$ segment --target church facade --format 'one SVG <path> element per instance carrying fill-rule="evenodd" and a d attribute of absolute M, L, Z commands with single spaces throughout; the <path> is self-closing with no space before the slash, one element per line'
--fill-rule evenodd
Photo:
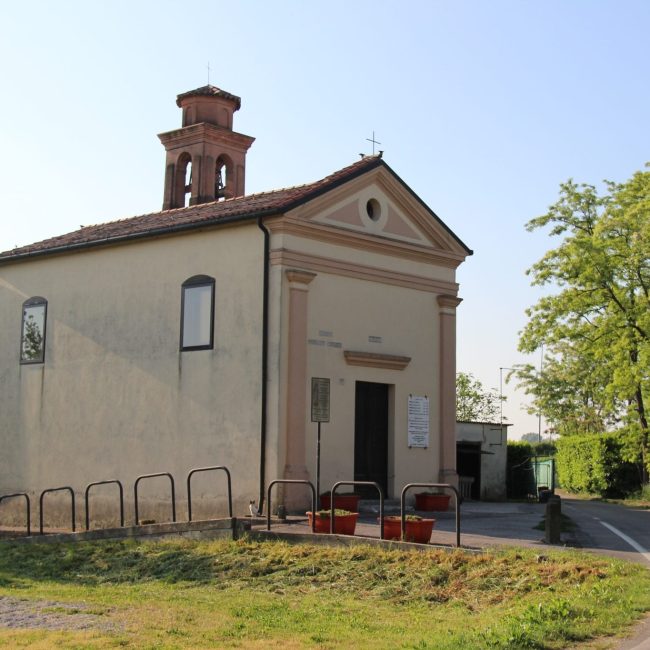
<path fill-rule="evenodd" d="M 246 512 L 249 501 L 261 502 L 271 479 L 317 479 L 317 433 L 320 426 L 320 490 L 340 480 L 373 480 L 396 498 L 405 482 L 456 482 L 455 397 L 455 312 L 460 300 L 454 271 L 471 252 L 379 156 L 367 156 L 321 180 L 301 186 L 252 195 L 245 194 L 245 154 L 254 139 L 233 131 L 233 114 L 240 106 L 239 98 L 210 85 L 178 96 L 183 127 L 159 136 L 167 152 L 163 211 L 93 226 L 0 254 L 0 495 L 21 490 L 37 495 L 44 489 L 69 484 L 79 493 L 92 481 L 118 479 L 130 487 L 138 475 L 169 471 L 176 479 L 179 504 L 185 499 L 183 480 L 191 468 L 223 464 L 231 470 L 236 513 Z M 207 517 L 222 507 L 225 491 L 220 478 L 197 476 L 196 509 Z M 168 512 L 168 484 L 153 478 L 143 494 L 153 517 L 159 520 Z M 307 493 L 295 487 L 273 493 L 292 510 L 306 506 Z M 109 493 L 102 492 L 92 513 L 98 523 L 115 511 Z"/>

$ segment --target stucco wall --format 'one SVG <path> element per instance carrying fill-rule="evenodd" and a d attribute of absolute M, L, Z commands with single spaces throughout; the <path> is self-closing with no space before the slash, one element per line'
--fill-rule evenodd
<path fill-rule="evenodd" d="M 136 475 L 168 470 L 176 477 L 180 511 L 184 516 L 185 476 L 191 467 L 222 464 L 245 469 L 233 475 L 233 486 L 241 508 L 257 496 L 259 455 L 262 274 L 262 234 L 252 224 L 0 266 L 0 435 L 4 449 L 0 457 L 0 491 L 27 490 L 37 493 L 44 488 L 71 484 L 80 494 L 89 481 L 111 478 L 123 479 L 129 500 Z M 215 349 L 179 352 L 181 283 L 197 273 L 215 277 Z M 35 294 L 48 300 L 45 364 L 20 366 L 19 354 L 22 302 Z M 156 502 L 168 503 L 168 482 L 158 478 L 142 485 L 143 518 L 167 518 L 168 511 L 154 508 Z M 226 481 L 215 475 L 198 475 L 192 489 L 198 500 L 217 495 L 222 513 Z M 99 498 L 95 511 L 99 519 L 105 515 Z M 52 497 L 51 512 L 56 511 L 56 497 Z"/>
<path fill-rule="evenodd" d="M 481 473 L 481 483 L 480 496 L 481 500 L 497 501 L 506 499 L 507 436 L 507 426 L 495 423 L 457 422 L 456 429 L 457 442 L 475 442 L 480 443 L 481 457 L 480 469 Z"/>
<path fill-rule="evenodd" d="M 397 498 L 404 483 L 416 481 L 437 481 L 439 465 L 438 394 L 436 390 L 438 370 L 438 308 L 434 295 L 426 292 L 323 274 L 318 274 L 309 287 L 308 381 L 312 377 L 329 377 L 331 382 L 331 422 L 322 425 L 321 462 L 322 486 L 327 487 L 339 480 L 354 479 L 355 408 L 355 381 L 389 384 L 389 427 L 388 482 L 390 495 Z M 409 449 L 407 435 L 407 410 L 409 394 L 428 396 L 430 400 L 429 447 Z M 342 353 L 347 350 L 412 357 L 406 369 L 399 370 L 348 365 Z M 307 465 L 311 476 L 315 476 L 316 442 L 316 424 L 311 423 L 307 412 Z"/>

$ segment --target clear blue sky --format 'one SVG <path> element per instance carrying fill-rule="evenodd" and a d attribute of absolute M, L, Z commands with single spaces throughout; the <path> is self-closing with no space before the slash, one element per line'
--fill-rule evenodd
<path fill-rule="evenodd" d="M 559 183 L 571 177 L 579 181 L 624 180 L 650 160 L 650 96 L 649 63 L 650 3 L 645 0 L 502 1 L 266 0 L 59 2 L 27 1 L 0 4 L 0 66 L 2 85 L 0 108 L 0 251 L 89 225 L 156 210 L 162 206 L 164 151 L 155 134 L 181 125 L 175 95 L 205 84 L 209 60 L 212 83 L 242 97 L 242 110 L 235 115 L 235 130 L 257 137 L 247 159 L 247 192 L 261 191 L 315 180 L 356 160 L 374 129 L 388 163 L 476 253 L 458 271 L 463 302 L 458 311 L 458 369 L 472 372 L 488 386 L 499 387 L 499 368 L 525 360 L 517 352 L 517 334 L 525 322 L 524 311 L 541 293 L 530 288 L 524 272 L 552 242 L 542 234 L 525 233 L 524 224 L 556 199 Z M 520 411 L 521 396 L 507 386 L 509 400 L 503 412 L 513 424 L 514 437 L 537 429 L 537 420 Z"/>

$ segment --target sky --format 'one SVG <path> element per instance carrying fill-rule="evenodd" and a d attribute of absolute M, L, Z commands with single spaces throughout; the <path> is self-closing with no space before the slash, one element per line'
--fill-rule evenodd
<path fill-rule="evenodd" d="M 155 135 L 181 126 L 175 95 L 209 83 L 242 97 L 242 108 L 235 116 L 234 130 L 257 138 L 247 156 L 246 193 L 269 190 L 317 180 L 371 152 L 373 131 L 388 164 L 475 253 L 458 270 L 462 303 L 458 309 L 458 370 L 471 373 L 488 387 L 498 389 L 503 375 L 504 416 L 512 425 L 510 438 L 538 430 L 537 416 L 525 414 L 526 397 L 499 371 L 525 361 L 539 364 L 540 356 L 526 357 L 517 352 L 518 334 L 526 322 L 526 311 L 548 289 L 532 288 L 524 271 L 557 242 L 542 232 L 528 233 L 523 226 L 557 200 L 559 184 L 568 179 L 599 185 L 604 178 L 623 182 L 650 160 L 649 2 L 645 0 L 549 0 L 545 1 L 471 0 L 244 0 L 40 1 L 0 3 L 0 197 L 0 251 L 94 224 L 154 211 L 162 208 L 164 149 Z"/>

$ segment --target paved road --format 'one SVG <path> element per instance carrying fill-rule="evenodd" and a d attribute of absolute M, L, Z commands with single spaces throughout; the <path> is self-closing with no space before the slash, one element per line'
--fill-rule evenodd
<path fill-rule="evenodd" d="M 636 509 L 613 504 L 567 498 L 562 498 L 562 511 L 571 518 L 578 527 L 574 534 L 578 544 L 585 549 L 641 563 L 650 567 L 650 510 Z"/>

